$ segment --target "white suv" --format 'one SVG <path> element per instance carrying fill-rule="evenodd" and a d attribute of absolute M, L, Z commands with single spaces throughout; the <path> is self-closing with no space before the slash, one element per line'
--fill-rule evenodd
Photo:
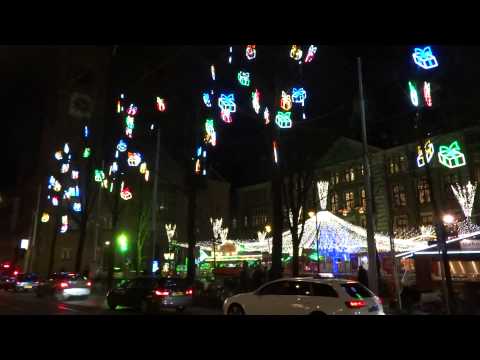
<path fill-rule="evenodd" d="M 301 277 L 297 278 L 283 278 L 265 284 L 253 292 L 238 294 L 225 300 L 223 307 L 224 314 L 233 315 L 353 315 L 385 315 L 381 300 L 375 294 L 358 282 L 341 279 L 314 277 Z"/>

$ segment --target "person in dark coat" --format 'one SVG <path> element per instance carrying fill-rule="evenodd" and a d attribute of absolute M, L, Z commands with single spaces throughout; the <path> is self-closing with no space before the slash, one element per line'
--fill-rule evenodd
<path fill-rule="evenodd" d="M 252 275 L 252 286 L 254 290 L 258 288 L 262 285 L 264 278 L 264 272 L 260 264 L 259 266 L 257 266 Z"/>
<path fill-rule="evenodd" d="M 245 292 L 248 291 L 249 281 L 248 266 L 248 262 L 244 260 L 242 269 L 240 273 L 240 284 L 241 290 Z"/>
<path fill-rule="evenodd" d="M 368 276 L 367 272 L 362 265 L 360 265 L 358 271 L 358 281 L 366 287 L 368 288 Z"/>

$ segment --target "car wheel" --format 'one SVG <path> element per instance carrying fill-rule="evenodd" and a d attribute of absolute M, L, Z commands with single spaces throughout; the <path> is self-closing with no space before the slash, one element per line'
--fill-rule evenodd
<path fill-rule="evenodd" d="M 236 304 L 232 304 L 228 309 L 228 315 L 245 315 L 245 313 L 243 309 L 240 305 Z"/>

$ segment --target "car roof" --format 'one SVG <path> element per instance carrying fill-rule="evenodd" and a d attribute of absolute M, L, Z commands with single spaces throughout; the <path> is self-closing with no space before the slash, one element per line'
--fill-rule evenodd
<path fill-rule="evenodd" d="M 316 278 L 312 276 L 310 277 L 296 277 L 282 278 L 269 282 L 269 284 L 274 282 L 283 281 L 292 281 L 311 282 L 316 283 L 333 284 L 337 284 L 342 285 L 340 284 L 355 283 L 359 283 L 356 281 L 337 278 Z"/>

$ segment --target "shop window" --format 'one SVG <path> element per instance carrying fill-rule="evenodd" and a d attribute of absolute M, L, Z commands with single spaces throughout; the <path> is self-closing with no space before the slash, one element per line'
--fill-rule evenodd
<path fill-rule="evenodd" d="M 346 192 L 345 195 L 345 200 L 346 208 L 347 210 L 351 210 L 353 209 L 355 205 L 354 194 L 353 192 Z"/>
<path fill-rule="evenodd" d="M 417 188 L 418 194 L 418 196 L 420 204 L 424 204 L 432 202 L 431 201 L 431 195 L 429 185 L 427 180 L 426 177 L 423 177 L 418 180 Z"/>
<path fill-rule="evenodd" d="M 402 232 L 407 230 L 409 225 L 408 224 L 408 217 L 405 215 L 399 215 L 401 216 L 396 216 L 395 215 L 393 224 L 394 226 L 394 232 L 397 233 Z"/>
<path fill-rule="evenodd" d="M 406 206 L 407 202 L 406 201 L 406 194 L 404 186 L 401 184 L 394 184 L 392 187 L 392 192 L 393 206 L 396 208 Z"/>

